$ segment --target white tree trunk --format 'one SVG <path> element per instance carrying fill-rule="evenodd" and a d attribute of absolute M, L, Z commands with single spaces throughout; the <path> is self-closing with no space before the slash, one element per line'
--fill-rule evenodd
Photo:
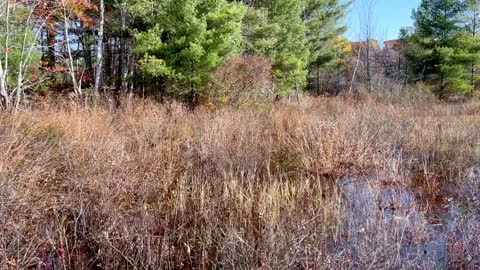
<path fill-rule="evenodd" d="M 1 108 L 5 108 L 9 106 L 10 101 L 6 83 L 6 80 L 7 70 L 8 66 L 5 62 L 5 66 L 3 65 L 1 57 L 0 58 L 0 106 Z"/>
<path fill-rule="evenodd" d="M 356 78 L 357 71 L 359 64 L 361 55 L 360 54 L 361 50 L 360 49 L 357 55 L 357 58 L 353 73 L 350 84 L 349 94 L 353 93 L 353 88 Z"/>
<path fill-rule="evenodd" d="M 5 71 L 1 70 L 0 71 L 0 96 L 1 98 L 0 103 L 0 107 L 4 109 L 5 108 L 9 106 L 10 104 L 9 96 L 7 92 L 6 82 L 3 75 Z M 1 66 L 1 62 L 0 64 Z"/>
<path fill-rule="evenodd" d="M 69 19 L 67 15 L 67 12 L 65 0 L 62 0 L 64 20 L 64 37 L 66 45 L 68 55 L 67 64 L 72 81 L 72 82 L 74 89 L 76 95 L 80 97 L 82 96 L 82 93 L 81 84 L 79 84 L 76 78 L 75 71 L 75 65 L 74 65 L 72 53 L 70 43 L 70 39 L 69 32 L 70 24 Z"/>
<path fill-rule="evenodd" d="M 0 98 L 1 96 L 0 105 L 1 107 L 6 108 L 10 106 L 10 97 L 8 92 L 7 81 L 8 64 L 9 42 L 10 31 L 9 27 L 10 13 L 10 1 L 6 1 L 5 14 L 6 27 L 5 28 L 5 40 L 4 47 L 5 53 L 3 59 L 3 64 L 2 62 L 2 58 L 0 55 Z"/>
<path fill-rule="evenodd" d="M 127 45 L 125 41 L 126 21 L 127 9 L 127 5 L 126 0 L 123 0 L 122 5 L 122 16 L 121 21 L 122 27 L 121 25 L 122 35 L 122 39 L 121 43 L 123 55 L 125 62 L 123 66 L 122 67 L 122 91 L 126 92 L 127 90 L 127 78 L 128 74 L 129 60 L 130 56 L 125 57 L 127 49 Z"/>
<path fill-rule="evenodd" d="M 102 72 L 103 64 L 102 66 L 103 60 L 103 47 L 104 31 L 105 11 L 104 0 L 100 0 L 100 18 L 98 34 L 97 39 L 97 49 L 96 66 L 95 85 L 93 91 L 93 93 L 96 97 L 99 92 L 100 88 Z"/>

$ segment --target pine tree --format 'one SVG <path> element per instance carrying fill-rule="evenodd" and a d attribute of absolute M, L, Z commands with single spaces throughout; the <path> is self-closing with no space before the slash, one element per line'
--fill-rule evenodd
<path fill-rule="evenodd" d="M 212 73 L 225 57 L 240 50 L 241 34 L 241 22 L 244 11 L 243 6 L 235 3 L 229 3 L 224 0 L 172 0 L 164 1 L 156 0 L 157 9 L 154 14 L 153 22 L 155 26 L 136 35 L 137 41 L 136 53 L 142 57 L 140 64 L 141 70 L 146 76 L 165 79 L 176 86 L 173 95 L 182 97 L 195 104 L 202 95 L 203 88 L 210 79 Z"/>
<path fill-rule="evenodd" d="M 274 57 L 274 75 L 277 80 L 277 87 L 280 94 L 285 95 L 289 95 L 294 91 L 298 91 L 304 87 L 306 83 L 307 67 L 309 56 L 308 44 L 305 39 L 306 33 L 306 28 L 301 19 L 301 15 L 303 11 L 303 3 L 299 0 L 276 0 L 271 2 L 269 8 L 273 23 L 279 24 L 280 30 L 276 46 L 276 50 L 273 53 Z"/>
<path fill-rule="evenodd" d="M 242 51 L 246 54 L 254 54 L 264 56 L 274 55 L 274 52 L 278 36 L 280 33 L 280 26 L 277 24 L 270 21 L 268 9 L 263 8 L 256 8 L 248 5 L 246 11 L 242 24 Z"/>
<path fill-rule="evenodd" d="M 453 38 L 460 28 L 460 17 L 465 7 L 463 2 L 459 0 L 422 0 L 420 6 L 413 14 L 413 18 L 415 21 L 415 30 L 417 34 L 426 37 L 430 37 L 438 40 L 444 44 Z"/>
<path fill-rule="evenodd" d="M 309 78 L 314 80 L 317 87 L 316 91 L 320 91 L 320 76 L 322 72 L 329 73 L 337 73 L 341 71 L 342 62 L 339 56 L 339 37 L 346 31 L 346 27 L 342 26 L 341 23 L 350 2 L 341 4 L 338 0 L 305 0 L 305 3 L 302 18 L 306 28 L 306 39 L 310 54 L 308 65 L 309 67 Z"/>
<path fill-rule="evenodd" d="M 244 48 L 247 53 L 253 53 L 268 57 L 272 60 L 275 79 L 278 93 L 282 95 L 288 95 L 306 85 L 308 71 L 319 71 L 319 67 L 327 67 L 330 63 L 332 68 L 338 69 L 338 62 L 335 63 L 337 51 L 336 40 L 346 29 L 339 24 L 349 3 L 340 4 L 339 0 L 265 0 L 251 1 L 243 0 L 245 4 L 249 6 L 244 22 L 243 30 Z"/>
<path fill-rule="evenodd" d="M 336 42 L 341 35 L 346 31 L 346 27 L 342 26 L 341 23 L 345 15 L 345 11 L 350 4 L 350 2 L 342 4 L 337 0 L 306 0 L 302 17 L 303 21 L 306 26 L 306 36 L 308 47 L 310 51 L 309 64 L 323 65 L 326 64 L 333 60 L 334 60 L 336 51 Z"/>
<path fill-rule="evenodd" d="M 435 91 L 441 99 L 451 95 L 465 93 L 472 89 L 471 77 L 468 70 L 478 61 L 478 51 L 475 47 L 471 35 L 467 35 L 464 25 L 465 25 L 464 15 L 467 9 L 466 2 L 458 0 L 423 0 L 419 8 L 412 14 L 415 21 L 415 26 L 412 34 L 406 35 L 405 39 L 409 45 L 406 51 L 406 55 L 414 74 L 420 74 L 421 78 L 435 86 Z"/>
<path fill-rule="evenodd" d="M 477 70 L 477 66 L 480 61 L 478 58 L 478 53 L 480 50 L 480 35 L 479 37 L 480 28 L 478 24 L 480 17 L 480 0 L 467 0 L 466 5 L 465 24 L 465 28 L 468 34 L 465 36 L 465 40 L 468 44 L 464 44 L 468 47 L 469 52 L 477 55 L 477 57 L 472 59 L 470 66 L 470 76 L 471 90 L 476 91 L 479 85 L 480 77 Z"/>
<path fill-rule="evenodd" d="M 244 43 L 248 52 L 254 52 L 267 57 L 273 62 L 273 73 L 276 86 L 277 94 L 287 96 L 303 88 L 306 82 L 307 69 L 307 65 L 309 58 L 309 52 L 307 42 L 305 38 L 306 34 L 306 28 L 302 20 L 302 15 L 304 7 L 304 0 L 259 0 L 257 1 L 242 1 L 253 9 L 246 13 L 248 16 L 244 22 Z M 249 18 L 253 19 L 257 18 L 259 23 L 252 23 Z"/>

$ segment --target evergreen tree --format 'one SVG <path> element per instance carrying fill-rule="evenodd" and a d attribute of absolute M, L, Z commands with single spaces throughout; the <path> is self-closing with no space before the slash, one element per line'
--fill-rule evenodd
<path fill-rule="evenodd" d="M 420 6 L 413 14 L 413 18 L 415 21 L 415 32 L 421 36 L 434 38 L 440 42 L 440 45 L 444 45 L 450 40 L 455 37 L 456 33 L 460 30 L 461 15 L 465 7 L 463 2 L 459 0 L 422 0 Z"/>
<path fill-rule="evenodd" d="M 306 36 L 308 47 L 310 51 L 309 64 L 313 64 L 321 66 L 335 60 L 336 44 L 338 37 L 342 35 L 346 30 L 346 28 L 340 24 L 345 15 L 345 11 L 350 4 L 350 2 L 342 4 L 337 0 L 305 0 L 305 5 L 303 13 L 303 20 L 306 26 Z"/>
<path fill-rule="evenodd" d="M 280 94 L 285 95 L 289 95 L 294 91 L 298 91 L 304 87 L 306 83 L 307 70 L 307 66 L 309 58 L 309 51 L 307 42 L 305 38 L 306 34 L 306 28 L 302 21 L 301 17 L 303 10 L 303 3 L 299 0 L 276 0 L 271 2 L 268 7 L 272 21 L 278 25 L 280 29 L 275 49 L 272 53 L 274 65 L 273 68 L 274 75 L 277 80 L 277 88 Z"/>
<path fill-rule="evenodd" d="M 245 52 L 258 54 L 270 58 L 273 63 L 273 68 L 278 94 L 287 95 L 304 86 L 306 82 L 309 66 L 311 70 L 333 64 L 337 50 L 336 42 L 338 38 L 346 29 L 339 24 L 349 3 L 340 4 L 338 0 L 265 0 L 251 1 L 243 0 L 245 4 L 249 6 L 244 21 L 243 30 L 244 46 Z M 338 62 L 330 67 L 338 68 Z"/>
<path fill-rule="evenodd" d="M 470 66 L 470 80 L 472 91 L 477 90 L 479 84 L 480 78 L 477 70 L 477 66 L 479 62 L 478 56 L 479 55 L 475 53 L 480 51 L 480 47 L 479 36 L 480 28 L 478 24 L 479 23 L 480 9 L 480 0 L 467 0 L 466 5 L 465 24 L 465 28 L 468 34 L 465 36 L 466 46 L 468 47 L 468 51 L 477 55 L 477 57 L 472 59 Z"/>
<path fill-rule="evenodd" d="M 342 26 L 341 23 L 350 2 L 342 4 L 337 0 L 305 0 L 305 4 L 303 14 L 303 21 L 306 27 L 306 39 L 310 54 L 308 65 L 309 67 L 309 77 L 316 86 L 317 94 L 320 89 L 320 78 L 322 72 L 333 74 L 341 72 L 344 63 L 339 55 L 340 48 L 339 45 L 339 37 L 346 31 L 346 27 Z"/>
<path fill-rule="evenodd" d="M 273 72 L 278 95 L 288 95 L 302 88 L 306 84 L 307 66 L 309 56 L 309 52 L 307 42 L 305 38 L 306 34 L 306 28 L 302 20 L 302 15 L 304 7 L 304 0 L 259 0 L 257 1 L 243 1 L 253 9 L 247 12 L 247 16 L 244 22 L 244 42 L 247 52 L 254 52 L 266 57 L 270 58 L 273 64 Z M 258 19 L 256 23 L 252 23 L 249 19 Z"/>
<path fill-rule="evenodd" d="M 242 49 L 245 54 L 254 54 L 264 56 L 274 55 L 274 52 L 280 30 L 280 26 L 277 24 L 270 21 L 268 9 L 262 8 L 256 8 L 248 5 L 246 11 L 242 24 Z"/>
<path fill-rule="evenodd" d="M 158 0 L 154 3 L 158 9 L 152 14 L 154 27 L 136 35 L 137 41 L 136 53 L 141 56 L 140 66 L 143 73 L 147 76 L 154 78 L 162 78 L 177 86 L 177 91 L 171 94 L 182 97 L 191 102 L 195 103 L 202 94 L 203 88 L 209 80 L 212 73 L 225 57 L 240 50 L 241 34 L 241 22 L 244 12 L 243 6 L 235 3 L 229 3 L 224 0 Z M 145 13 L 149 11 L 140 10 Z"/>
<path fill-rule="evenodd" d="M 464 27 L 465 23 L 464 16 L 467 9 L 466 2 L 458 0 L 423 0 L 419 8 L 412 14 L 415 21 L 415 25 L 413 33 L 405 35 L 405 39 L 409 45 L 406 51 L 406 55 L 414 74 L 419 74 L 421 79 L 431 83 L 435 86 L 435 91 L 441 99 L 454 94 L 464 93 L 472 89 L 472 79 L 468 72 L 471 66 L 478 62 L 478 50 L 475 46 L 475 43 Z"/>

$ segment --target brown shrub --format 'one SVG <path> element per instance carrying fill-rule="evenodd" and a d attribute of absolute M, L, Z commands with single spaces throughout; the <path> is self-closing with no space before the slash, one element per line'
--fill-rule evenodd
<path fill-rule="evenodd" d="M 208 99 L 215 107 L 227 105 L 239 106 L 253 104 L 274 98 L 273 91 L 272 63 L 267 59 L 259 56 L 251 55 L 242 55 L 233 57 L 224 62 L 217 70 L 214 75 L 214 79 L 209 87 L 209 94 Z"/>

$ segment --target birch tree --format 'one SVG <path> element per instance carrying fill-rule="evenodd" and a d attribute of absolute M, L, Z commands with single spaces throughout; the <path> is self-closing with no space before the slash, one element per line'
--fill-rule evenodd
<path fill-rule="evenodd" d="M 2 99 L 0 103 L 3 108 L 10 106 L 10 99 L 7 87 L 8 62 L 9 50 L 10 52 L 9 41 L 10 34 L 9 32 L 11 8 L 10 1 L 5 1 L 0 6 L 2 17 L 6 18 L 2 21 L 3 35 L 2 37 L 3 41 L 2 47 L 3 55 L 0 56 L 0 94 Z"/>
<path fill-rule="evenodd" d="M 101 82 L 103 62 L 103 47 L 104 31 L 105 13 L 105 9 L 104 0 L 100 0 L 100 13 L 99 26 L 97 40 L 97 49 L 96 66 L 95 85 L 93 91 L 94 95 L 97 96 L 99 92 Z"/>
<path fill-rule="evenodd" d="M 0 20 L 0 45 L 0 108 L 7 109 L 12 107 L 18 108 L 24 96 L 25 91 L 31 89 L 41 81 L 35 70 L 39 65 L 41 55 L 38 43 L 40 32 L 45 24 L 34 20 L 34 12 L 39 2 L 33 2 L 28 5 L 19 5 L 14 1 L 6 1 L 0 4 L 0 12 L 3 16 Z"/>

